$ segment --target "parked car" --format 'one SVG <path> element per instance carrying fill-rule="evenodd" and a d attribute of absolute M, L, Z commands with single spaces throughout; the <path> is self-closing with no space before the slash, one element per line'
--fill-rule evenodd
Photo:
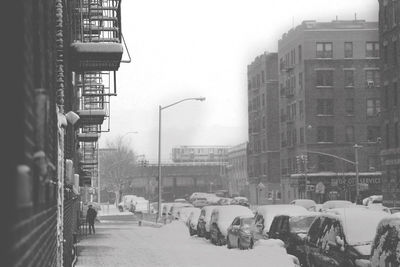
<path fill-rule="evenodd" d="M 291 201 L 289 204 L 301 206 L 305 208 L 310 211 L 317 211 L 317 205 L 315 201 L 311 199 L 298 199 Z"/>
<path fill-rule="evenodd" d="M 200 237 L 204 237 L 207 239 L 211 238 L 210 237 L 210 221 L 212 210 L 216 207 L 218 206 L 214 205 L 211 205 L 209 206 L 204 206 L 201 210 L 201 212 L 198 221 L 197 231 L 197 235 Z"/>
<path fill-rule="evenodd" d="M 237 216 L 233 221 L 231 225 L 228 227 L 226 241 L 228 249 L 235 247 L 242 249 L 248 249 L 248 248 L 252 249 L 254 244 L 254 239 L 251 230 L 252 227 L 254 227 L 254 223 L 255 221 L 254 216 Z"/>
<path fill-rule="evenodd" d="M 255 226 L 252 230 L 255 240 L 262 239 L 266 239 L 268 238 L 267 234 L 269 231 L 272 221 L 276 215 L 285 213 L 286 214 L 290 214 L 294 215 L 299 214 L 303 214 L 308 211 L 304 207 L 295 205 L 285 204 L 281 204 L 279 205 L 266 205 L 260 206 L 256 209 L 255 218 Z"/>
<path fill-rule="evenodd" d="M 206 199 L 210 197 L 218 197 L 214 194 L 202 192 L 194 192 L 194 194 L 193 192 L 189 198 L 189 202 L 193 202 L 195 200 L 199 198 L 206 198 Z"/>
<path fill-rule="evenodd" d="M 383 199 L 383 195 L 374 195 L 367 197 L 362 200 L 362 204 L 368 206 L 369 204 L 376 203 L 382 203 Z"/>
<path fill-rule="evenodd" d="M 190 207 L 183 207 L 177 210 L 177 220 L 181 221 L 186 223 L 190 215 L 194 210 L 199 210 L 200 212 L 200 209 L 192 206 Z"/>
<path fill-rule="evenodd" d="M 300 263 L 304 266 L 306 264 L 305 251 L 304 245 L 308 230 L 312 223 L 319 213 L 313 212 L 307 212 L 303 214 L 293 215 L 279 215 L 275 216 L 271 224 L 268 234 L 268 238 L 278 239 L 282 240 L 287 251 L 287 253 L 295 256 L 299 259 Z"/>
<path fill-rule="evenodd" d="M 186 199 L 182 198 L 177 198 L 179 199 L 175 199 L 174 202 L 179 203 L 188 203 L 188 201 Z"/>
<path fill-rule="evenodd" d="M 208 203 L 207 198 L 197 198 L 192 201 L 192 205 L 195 207 L 197 207 L 201 208 L 207 205 Z"/>
<path fill-rule="evenodd" d="M 400 259 L 398 255 L 398 246 L 400 242 L 400 218 L 397 214 L 395 215 L 389 216 L 381 220 L 377 227 L 376 234 L 374 240 L 372 244 L 371 255 L 371 267 L 400 266 Z"/>
<path fill-rule="evenodd" d="M 197 231 L 198 220 L 200 215 L 201 209 L 197 208 L 193 208 L 193 209 L 188 218 L 186 222 L 187 227 L 189 228 L 189 234 L 192 236 L 199 233 Z"/>
<path fill-rule="evenodd" d="M 220 198 L 217 203 L 219 205 L 230 205 L 235 201 L 231 198 L 220 197 Z"/>
<path fill-rule="evenodd" d="M 246 197 L 242 197 L 238 196 L 239 197 L 234 197 L 233 200 L 234 201 L 230 204 L 235 204 L 244 206 L 249 207 L 250 207 L 250 205 L 248 199 Z"/>
<path fill-rule="evenodd" d="M 228 205 L 226 206 L 218 206 L 213 209 L 210 220 L 210 237 L 211 243 L 218 245 L 222 245 L 226 244 L 227 231 L 232 222 L 235 217 L 240 216 L 245 216 L 249 217 L 254 216 L 252 211 L 248 208 L 240 205 Z"/>
<path fill-rule="evenodd" d="M 346 200 L 331 200 L 324 202 L 322 206 L 322 211 L 326 211 L 330 209 L 338 208 L 342 208 L 349 207 L 355 205 L 351 202 Z"/>
<path fill-rule="evenodd" d="M 193 207 L 193 205 L 189 203 L 183 203 L 175 202 L 171 205 L 169 213 L 171 221 L 172 220 L 178 220 L 179 218 L 178 212 L 183 208 L 188 207 Z"/>
<path fill-rule="evenodd" d="M 356 208 L 336 208 L 328 211 L 317 216 L 310 227 L 305 243 L 305 247 L 307 263 L 309 267 L 324 266 L 349 267 L 350 266 L 369 266 L 370 262 L 371 244 L 373 240 L 378 224 L 383 218 L 387 216 L 387 213 L 380 211 Z"/>

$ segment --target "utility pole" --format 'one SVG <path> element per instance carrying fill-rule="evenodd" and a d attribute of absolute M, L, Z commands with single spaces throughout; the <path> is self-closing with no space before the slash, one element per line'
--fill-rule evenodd
<path fill-rule="evenodd" d="M 363 147 L 360 145 L 356 144 L 353 146 L 355 150 L 355 165 L 356 179 L 355 183 L 356 189 L 356 197 L 355 202 L 358 203 L 360 195 L 359 194 L 359 164 L 358 149 Z"/>

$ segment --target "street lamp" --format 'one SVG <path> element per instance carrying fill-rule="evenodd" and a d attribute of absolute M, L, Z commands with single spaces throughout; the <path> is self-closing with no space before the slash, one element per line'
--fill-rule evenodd
<path fill-rule="evenodd" d="M 195 98 L 187 98 L 180 100 L 168 105 L 163 107 L 159 104 L 159 133 L 158 154 L 158 207 L 157 222 L 160 221 L 161 214 L 162 190 L 161 166 L 161 123 L 162 119 L 161 115 L 161 111 L 170 107 L 178 104 L 185 101 L 189 101 L 193 100 L 200 101 L 204 101 L 206 97 L 199 97 Z"/>

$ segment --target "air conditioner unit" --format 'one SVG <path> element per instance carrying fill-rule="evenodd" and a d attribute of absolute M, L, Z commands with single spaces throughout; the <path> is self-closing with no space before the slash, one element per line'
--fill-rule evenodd
<path fill-rule="evenodd" d="M 368 88 L 372 88 L 374 85 L 374 81 L 370 80 L 368 80 L 367 83 Z"/>

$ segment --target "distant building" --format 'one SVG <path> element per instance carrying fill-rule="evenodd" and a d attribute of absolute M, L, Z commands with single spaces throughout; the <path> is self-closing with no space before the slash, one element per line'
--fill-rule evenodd
<path fill-rule="evenodd" d="M 356 189 L 355 184 L 355 166 L 330 156 L 309 152 L 313 151 L 331 154 L 355 162 L 355 144 L 363 145 L 359 150 L 359 165 L 361 188 L 361 197 L 380 192 L 381 188 L 379 154 L 381 101 L 380 96 L 379 48 L 378 23 L 361 20 L 345 21 L 336 20 L 331 22 L 306 21 L 283 35 L 278 44 L 279 68 L 279 100 L 280 112 L 281 168 L 283 196 L 285 202 L 298 198 L 313 198 L 318 201 L 330 199 L 348 199 L 354 201 Z M 306 188 L 306 176 L 308 183 Z"/>
<path fill-rule="evenodd" d="M 279 107 L 278 68 L 278 57 L 277 53 L 264 53 L 256 58 L 247 68 L 248 82 L 248 128 L 249 132 L 248 155 L 248 167 L 250 202 L 257 204 L 278 203 L 281 198 L 280 180 L 279 141 Z"/>
<path fill-rule="evenodd" d="M 172 149 L 172 161 L 177 163 L 182 162 L 225 162 L 227 158 L 227 154 L 228 148 L 227 146 L 179 146 L 181 147 L 176 147 Z"/>
<path fill-rule="evenodd" d="M 232 147 L 228 149 L 227 159 L 227 163 L 226 170 L 227 168 L 226 183 L 226 187 L 230 196 L 237 195 L 244 196 L 248 196 L 249 192 L 248 191 L 249 181 L 248 183 L 247 166 L 247 143 L 243 143 Z"/>
<path fill-rule="evenodd" d="M 381 153 L 383 166 L 383 176 L 382 174 L 383 184 L 382 190 L 383 196 L 383 202 L 385 206 L 400 206 L 400 183 L 399 179 L 400 171 L 400 149 L 399 126 L 399 113 L 400 109 L 399 100 L 399 82 L 400 77 L 399 66 L 400 59 L 399 54 L 399 44 L 400 30 L 399 26 L 400 20 L 400 5 L 398 1 L 379 0 L 379 30 L 381 53 L 381 94 L 382 112 L 381 117 L 382 141 L 382 149 Z"/>

